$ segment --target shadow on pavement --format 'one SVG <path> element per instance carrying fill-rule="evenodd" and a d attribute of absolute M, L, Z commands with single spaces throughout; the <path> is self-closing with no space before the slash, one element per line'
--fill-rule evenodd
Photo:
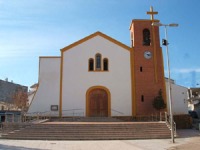
<path fill-rule="evenodd" d="M 200 137 L 200 131 L 195 129 L 178 129 L 177 132 L 177 138 L 185 138 L 196 137 Z"/>
<path fill-rule="evenodd" d="M 4 145 L 0 144 L 0 150 L 44 150 L 44 149 L 30 148 L 23 147 L 19 146 L 18 148 L 18 146 L 14 146 Z M 47 149 L 46 148 L 46 150 L 47 150 Z"/>

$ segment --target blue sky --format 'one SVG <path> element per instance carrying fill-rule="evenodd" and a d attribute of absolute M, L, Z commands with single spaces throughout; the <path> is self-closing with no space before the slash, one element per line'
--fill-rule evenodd
<path fill-rule="evenodd" d="M 199 47 L 200 41 L 199 33 L 200 21 L 199 17 L 200 11 L 200 0 L 0 0 L 0 79 L 8 78 L 9 81 L 13 80 L 16 83 L 28 86 L 30 86 L 38 81 L 38 76 L 39 56 L 60 56 L 60 49 L 76 41 L 97 31 L 100 31 L 129 46 L 130 46 L 130 39 L 129 26 L 132 19 L 148 19 L 151 17 L 145 13 L 153 6 L 155 11 L 160 13 L 154 17 L 165 24 L 174 23 L 178 23 L 179 27 L 174 28 L 170 27 L 168 30 L 171 76 L 176 82 L 177 84 L 188 87 L 197 87 L 200 82 L 200 51 Z M 161 39 L 164 38 L 164 28 L 160 27 L 160 33 Z M 165 59 L 165 47 L 163 47 L 163 53 Z M 165 66 L 165 71 L 167 74 L 167 69 Z"/>

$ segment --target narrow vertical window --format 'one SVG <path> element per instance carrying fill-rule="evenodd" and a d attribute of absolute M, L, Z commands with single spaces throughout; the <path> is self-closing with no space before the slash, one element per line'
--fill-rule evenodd
<path fill-rule="evenodd" d="M 144 95 L 141 95 L 141 102 L 144 102 Z"/>
<path fill-rule="evenodd" d="M 91 57 L 89 60 L 89 71 L 93 71 L 94 69 L 94 61 Z"/>
<path fill-rule="evenodd" d="M 131 46 L 133 47 L 134 46 L 133 33 L 132 31 L 131 33 Z"/>
<path fill-rule="evenodd" d="M 105 58 L 103 60 L 103 69 L 104 71 L 108 71 L 108 60 L 109 59 Z"/>
<path fill-rule="evenodd" d="M 141 65 L 140 69 L 140 72 L 143 72 L 143 67 Z"/>
<path fill-rule="evenodd" d="M 101 70 L 101 54 L 96 54 L 96 70 Z"/>
<path fill-rule="evenodd" d="M 143 32 L 143 45 L 148 46 L 149 46 L 151 41 L 150 38 L 150 33 L 149 29 L 144 29 Z"/>

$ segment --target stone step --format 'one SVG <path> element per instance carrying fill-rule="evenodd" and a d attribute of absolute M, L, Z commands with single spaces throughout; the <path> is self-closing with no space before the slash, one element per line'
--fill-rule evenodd
<path fill-rule="evenodd" d="M 145 137 L 157 135 L 157 134 L 154 133 L 153 135 L 153 133 L 149 134 L 143 134 L 135 133 L 137 134 L 133 133 L 132 134 L 122 133 L 124 134 L 118 133 L 102 134 L 95 134 L 90 133 L 88 134 L 53 134 L 55 135 L 49 134 L 29 134 L 31 135 L 25 134 L 14 134 L 13 133 L 12 138 L 15 137 L 42 137 L 46 136 L 45 137 L 49 136 L 54 137 L 62 137 L 67 136 L 65 137 L 69 136 L 67 137 L 78 136 L 91 137 L 95 137 L 99 136 L 98 137 L 102 136 L 104 137 L 111 136 L 115 137 L 113 136 L 125 136 L 129 137 L 128 136 L 132 137 L 145 136 Z M 159 136 L 163 136 L 166 135 L 166 134 L 167 133 L 159 133 Z M 167 134 L 168 135 L 169 135 L 171 134 Z M 11 136 L 6 136 L 9 137 Z"/>
<path fill-rule="evenodd" d="M 118 133 L 123 133 L 121 134 L 125 133 L 129 134 L 130 132 L 131 134 L 138 133 L 149 133 L 147 134 L 154 133 L 164 133 L 169 131 L 160 131 L 162 130 L 158 131 L 154 130 L 155 131 L 150 131 L 146 130 L 138 131 L 134 130 L 136 131 L 127 130 L 119 131 L 121 130 L 111 131 L 107 130 L 101 131 L 94 131 L 90 130 L 90 131 L 87 130 L 83 131 L 85 130 L 79 131 L 80 130 L 72 131 L 52 131 L 52 130 L 40 132 L 41 131 L 32 131 L 34 130 L 30 131 L 32 132 L 23 130 L 21 131 L 14 131 L 14 132 L 12 131 L 5 134 L 9 134 L 11 133 L 15 134 L 13 133 L 28 134 L 56 134 L 54 133 L 61 134 L 66 134 L 75 133 L 73 134 L 78 133 L 78 134 L 80 133 L 84 134 L 85 133 L 90 134 L 88 133 L 96 134 L 100 133 L 99 134 Z"/>
<path fill-rule="evenodd" d="M 37 137 L 29 139 L 30 138 L 26 139 L 28 138 L 26 137 L 15 138 L 15 140 L 130 140 L 145 139 L 163 139 L 170 138 L 165 136 L 163 137 L 151 136 L 153 137 L 94 137 L 96 138 L 91 137 L 87 138 L 89 137 L 77 137 L 79 138 L 75 137 L 51 137 L 45 138 L 47 137 Z M 7 138 L 9 137 L 5 138 L 6 139 L 14 139 L 12 138 Z"/>
<path fill-rule="evenodd" d="M 22 130 L 18 131 L 14 130 L 14 132 L 18 132 L 22 131 L 28 133 L 50 133 L 48 132 L 55 133 L 74 133 L 79 132 L 77 133 L 93 132 L 103 133 L 106 132 L 114 132 L 112 133 L 116 132 L 121 133 L 126 132 L 128 131 L 132 133 L 137 132 L 145 132 L 149 133 L 156 132 L 154 133 L 159 132 L 164 132 L 164 131 L 168 132 L 168 130 L 163 128 L 164 129 L 144 129 L 138 130 L 131 128 L 124 129 L 120 128 L 114 129 L 103 129 L 99 128 L 89 129 L 84 128 L 82 129 L 73 128 L 75 129 L 67 129 L 63 130 L 57 129 L 39 129 L 39 130 L 35 128 L 36 129 L 29 129 L 31 130 L 25 129 L 27 130 Z"/>
<path fill-rule="evenodd" d="M 70 117 L 66 118 L 58 118 L 60 119 L 56 118 L 53 118 L 49 121 L 56 122 L 54 121 L 61 122 L 67 122 L 65 121 L 70 122 L 121 122 L 122 120 L 116 118 L 110 117 Z"/>

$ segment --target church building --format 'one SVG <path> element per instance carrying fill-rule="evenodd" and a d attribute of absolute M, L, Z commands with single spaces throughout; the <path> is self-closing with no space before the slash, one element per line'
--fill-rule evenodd
<path fill-rule="evenodd" d="M 131 46 L 128 46 L 99 31 L 94 33 L 67 46 L 61 49 L 61 56 L 57 57 L 39 57 L 39 82 L 38 87 L 28 111 L 29 114 L 40 113 L 40 114 L 64 117 L 68 116 L 99 117 L 128 116 L 149 115 L 158 111 L 152 105 L 153 100 L 157 96 L 160 89 L 163 91 L 163 97 L 166 104 L 166 95 L 162 49 L 160 45 L 159 31 L 159 27 L 151 25 L 154 22 L 160 22 L 154 19 L 154 14 L 158 14 L 152 9 L 146 13 L 151 15 L 151 19 L 135 19 L 131 21 L 130 28 L 130 34 Z"/>

